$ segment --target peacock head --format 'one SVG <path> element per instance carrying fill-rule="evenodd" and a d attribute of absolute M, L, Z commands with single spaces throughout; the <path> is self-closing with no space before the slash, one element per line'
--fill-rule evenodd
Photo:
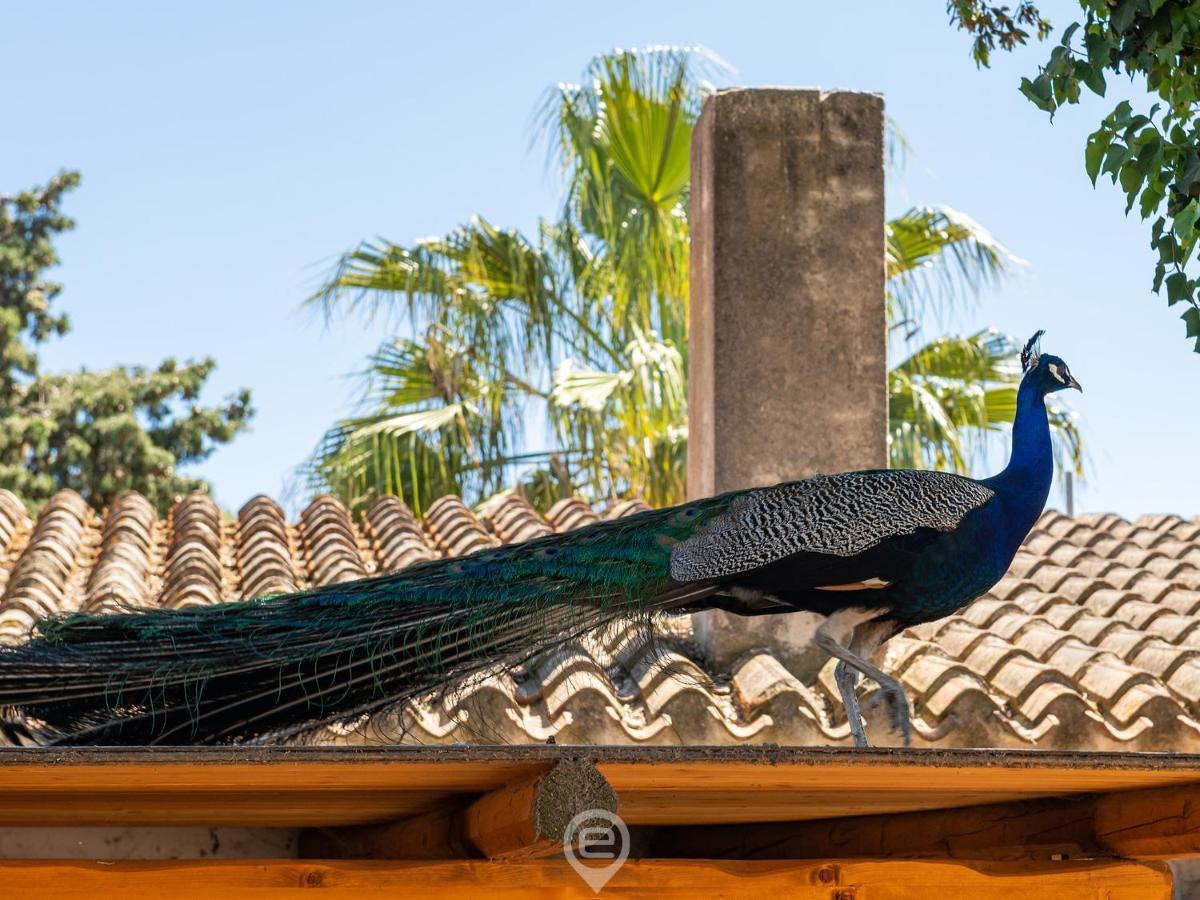
<path fill-rule="evenodd" d="M 1059 357 L 1042 353 L 1040 349 L 1040 340 L 1045 331 L 1039 330 L 1026 344 L 1021 353 L 1021 364 L 1025 374 L 1022 382 L 1031 384 L 1043 395 L 1068 388 L 1073 388 L 1082 392 L 1082 387 L 1071 374 L 1065 361 Z"/>

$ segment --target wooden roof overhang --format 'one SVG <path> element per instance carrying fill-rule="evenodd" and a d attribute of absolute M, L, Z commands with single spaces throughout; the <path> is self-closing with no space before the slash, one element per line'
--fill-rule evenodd
<path fill-rule="evenodd" d="M 611 891 L 763 891 L 847 900 L 869 886 L 869 897 L 937 896 L 939 891 L 970 892 L 975 900 L 1022 890 L 1033 896 L 1169 897 L 1170 873 L 1158 860 L 1200 853 L 1200 757 L 1190 755 L 968 750 L 851 750 L 770 747 L 611 747 L 557 746 L 343 747 L 271 747 L 223 749 L 0 749 L 0 826 L 243 826 L 303 828 L 303 859 L 240 861 L 0 861 L 0 880 L 12 888 L 95 890 L 119 881 L 151 895 L 191 878 L 196 886 L 226 895 L 238 889 L 340 887 L 360 895 L 414 891 L 521 893 L 535 888 L 588 896 L 592 893 L 561 859 L 561 822 L 576 808 L 612 807 L 631 828 L 634 854 L 611 882 Z"/>

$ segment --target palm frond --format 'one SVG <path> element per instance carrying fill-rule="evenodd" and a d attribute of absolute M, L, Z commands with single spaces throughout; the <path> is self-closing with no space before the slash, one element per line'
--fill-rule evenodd
<path fill-rule="evenodd" d="M 974 297 L 982 288 L 994 284 L 1025 264 L 985 229 L 965 214 L 946 207 L 916 207 L 885 224 L 885 258 L 888 283 L 889 318 L 894 327 L 901 327 L 910 334 L 915 333 L 924 315 L 930 310 L 943 315 L 952 306 Z"/>
<path fill-rule="evenodd" d="M 627 339 L 633 327 L 657 332 L 680 348 L 686 346 L 688 274 L 688 198 L 691 133 L 705 95 L 712 89 L 706 77 L 728 74 L 728 66 L 700 47 L 656 47 L 643 50 L 621 51 L 595 58 L 586 71 L 583 85 L 560 85 L 545 97 L 540 115 L 541 125 L 567 183 L 561 218 L 562 235 L 585 240 L 590 249 L 585 267 L 577 269 L 577 291 L 588 300 L 588 313 L 607 322 L 611 330 Z"/>
<path fill-rule="evenodd" d="M 334 492 L 353 508 L 361 508 L 386 493 L 403 497 L 416 512 L 444 493 L 470 494 L 491 492 L 502 486 L 514 465 L 511 424 L 519 409 L 518 391 L 510 379 L 465 348 L 446 339 L 432 328 L 423 343 L 400 339 L 380 347 L 365 374 L 366 389 L 362 412 L 338 423 L 325 434 L 306 469 L 310 488 Z"/>
<path fill-rule="evenodd" d="M 605 54 L 591 61 L 579 84 L 561 84 L 547 92 L 537 112 L 538 134 L 565 183 L 559 213 L 528 235 L 474 218 L 449 234 L 404 246 L 377 239 L 348 252 L 310 301 L 331 316 L 358 315 L 375 324 L 403 319 L 422 340 L 390 342 L 371 359 L 362 408 L 328 432 L 307 469 L 313 489 L 333 490 L 356 507 L 383 493 L 398 493 L 419 510 L 442 492 L 456 492 L 477 499 L 514 482 L 539 507 L 576 492 L 600 502 L 638 493 L 655 504 L 674 504 L 686 495 L 690 142 L 703 99 L 730 69 L 714 55 L 699 47 L 656 47 Z M 1011 422 L 1020 375 L 1014 342 L 994 331 L 917 343 L 893 341 L 909 351 L 889 375 L 891 464 L 967 471 Z M 886 258 L 890 325 L 913 339 L 926 312 L 943 314 L 1016 270 L 1023 263 L 971 218 L 948 208 L 918 207 L 887 223 Z M 1080 468 L 1083 448 L 1074 418 L 1066 408 L 1050 407 L 1060 465 Z M 522 416 L 529 411 L 546 415 L 548 447 L 532 449 Z M 899 130 L 889 122 L 889 161 L 894 165 L 907 146 Z"/>
<path fill-rule="evenodd" d="M 551 400 L 551 413 L 559 445 L 570 450 L 564 455 L 568 463 L 588 474 L 581 483 L 607 486 L 607 490 L 593 499 L 613 498 L 634 494 L 659 503 L 669 503 L 684 493 L 686 430 L 686 380 L 682 356 L 672 345 L 661 342 L 655 336 L 638 333 L 623 350 L 627 366 L 615 371 L 596 371 L 567 360 L 556 370 Z"/>

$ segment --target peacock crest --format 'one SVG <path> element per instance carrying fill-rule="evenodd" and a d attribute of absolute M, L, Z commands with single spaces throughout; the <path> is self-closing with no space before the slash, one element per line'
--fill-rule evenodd
<path fill-rule="evenodd" d="M 1025 345 L 1021 352 L 1020 358 L 1023 372 L 1027 372 L 1037 367 L 1041 354 L 1040 341 L 1045 332 L 1044 330 L 1038 330 L 1029 340 Z"/>

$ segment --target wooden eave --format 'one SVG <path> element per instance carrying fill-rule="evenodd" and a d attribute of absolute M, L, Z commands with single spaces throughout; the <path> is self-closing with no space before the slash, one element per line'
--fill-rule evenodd
<path fill-rule="evenodd" d="M 300 859 L 214 860 L 0 860 L 0 881 L 14 894 L 79 896 L 115 891 L 140 896 L 176 896 L 185 884 L 189 895 L 223 897 L 323 888 L 360 897 L 523 896 L 535 893 L 585 897 L 594 895 L 562 856 L 564 835 L 540 813 L 567 798 L 567 811 L 613 807 L 630 827 L 635 851 L 605 889 L 620 895 L 689 896 L 705 895 L 897 900 L 939 896 L 1005 900 L 1013 895 L 1060 900 L 1169 900 L 1173 876 L 1162 859 L 1200 854 L 1200 774 L 1200 757 L 1190 755 L 952 750 L 855 750 L 758 747 L 611 747 L 557 746 L 279 747 L 220 749 L 0 749 L 0 826 L 242 826 L 300 828 Z"/>
<path fill-rule="evenodd" d="M 543 774 L 561 760 L 591 760 L 616 792 L 621 817 L 631 825 L 694 825 L 797 821 L 929 810 L 1200 784 L 1200 755 L 1057 752 L 998 750 L 855 750 L 770 747 L 609 747 L 555 746 L 313 747 L 114 749 L 13 748 L 0 750 L 0 777 L 3 781 L 0 826 L 167 825 L 325 827 L 394 821 L 449 806 Z"/>

